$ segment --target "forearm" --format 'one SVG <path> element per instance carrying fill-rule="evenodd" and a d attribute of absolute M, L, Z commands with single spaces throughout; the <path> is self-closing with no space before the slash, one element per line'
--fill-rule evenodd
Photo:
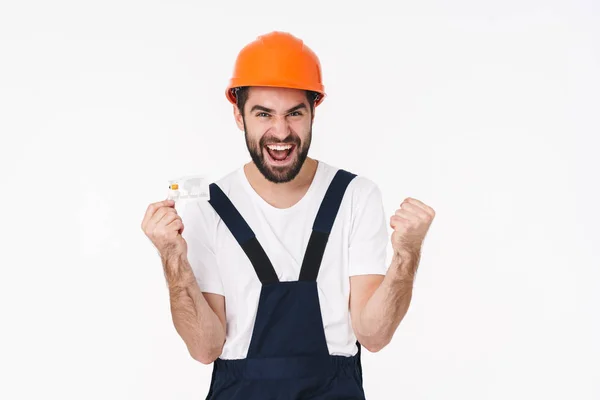
<path fill-rule="evenodd" d="M 199 288 L 192 270 L 186 256 L 180 256 L 171 258 L 163 258 L 164 271 L 169 290 L 172 317 L 175 328 L 185 343 L 191 356 L 195 359 L 205 364 L 211 363 L 221 354 L 225 338 L 225 328 L 223 323 L 207 302 Z"/>
<path fill-rule="evenodd" d="M 415 275 L 419 260 L 419 254 L 394 254 L 387 273 L 382 282 L 362 308 L 355 328 L 362 344 L 371 351 L 378 351 L 387 345 L 391 340 L 397 328 L 407 312 L 412 298 L 412 293 Z"/>

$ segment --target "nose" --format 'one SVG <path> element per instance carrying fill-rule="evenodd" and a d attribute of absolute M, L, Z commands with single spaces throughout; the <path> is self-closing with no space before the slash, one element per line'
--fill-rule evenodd
<path fill-rule="evenodd" d="M 290 132 L 290 128 L 289 123 L 286 116 L 275 116 L 273 119 L 272 133 L 279 139 L 282 140 L 288 136 Z"/>

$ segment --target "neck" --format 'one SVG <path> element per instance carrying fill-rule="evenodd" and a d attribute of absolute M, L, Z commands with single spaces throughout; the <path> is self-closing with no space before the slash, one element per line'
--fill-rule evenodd
<path fill-rule="evenodd" d="M 244 165 L 244 171 L 250 184 L 257 193 L 266 201 L 274 207 L 283 208 L 289 207 L 296 203 L 305 194 L 313 180 L 317 168 L 318 162 L 310 157 L 307 157 L 297 176 L 290 182 L 276 184 L 266 179 L 261 173 L 252 161 Z"/>

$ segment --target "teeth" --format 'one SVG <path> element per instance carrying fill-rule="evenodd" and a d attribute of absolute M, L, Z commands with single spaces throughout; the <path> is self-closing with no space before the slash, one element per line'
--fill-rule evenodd
<path fill-rule="evenodd" d="M 268 148 L 272 150 L 278 150 L 282 151 L 284 150 L 288 150 L 293 146 L 291 145 L 267 145 Z"/>

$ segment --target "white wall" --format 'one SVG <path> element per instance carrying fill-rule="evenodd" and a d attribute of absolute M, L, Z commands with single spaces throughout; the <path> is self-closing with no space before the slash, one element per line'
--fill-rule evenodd
<path fill-rule="evenodd" d="M 320 2 L 117 1 L 3 2 L 0 7 L 1 257 L 0 399 L 204 399 L 212 369 L 192 360 L 173 326 L 159 257 L 139 227 L 147 204 L 165 198 L 168 178 L 202 172 L 216 179 L 249 160 L 241 132 L 236 129 L 224 92 L 238 49 L 260 34 L 281 29 L 301 37 L 321 58 L 328 97 L 318 110 L 311 156 L 374 179 L 382 187 L 387 213 L 391 215 L 406 196 L 416 197 L 438 211 L 427 237 L 412 304 L 391 345 L 378 354 L 364 354 L 365 384 L 369 399 L 600 399 L 600 335 L 599 178 L 600 6 L 595 1 L 539 1 L 367 2 L 360 4 Z"/>

